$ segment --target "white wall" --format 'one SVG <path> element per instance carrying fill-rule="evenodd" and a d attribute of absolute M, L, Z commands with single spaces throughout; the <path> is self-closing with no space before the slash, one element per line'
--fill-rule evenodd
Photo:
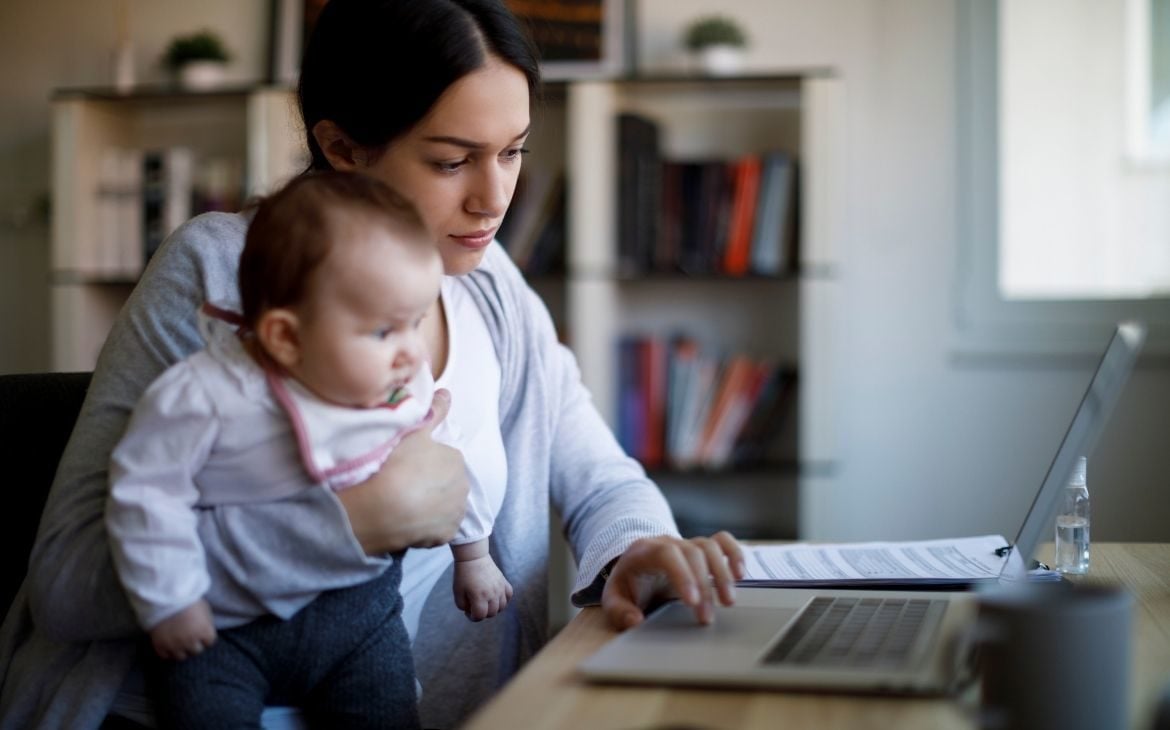
<path fill-rule="evenodd" d="M 841 471 L 831 499 L 837 506 L 815 530 L 815 537 L 838 539 L 930 537 L 989 531 L 1013 532 L 1044 471 L 1090 373 L 1092 363 L 1030 360 L 958 361 L 953 353 L 957 233 L 955 106 L 955 0 L 726 0 L 717 7 L 748 22 L 755 42 L 749 61 L 755 69 L 832 64 L 848 82 L 848 194 L 841 213 L 848 230 L 840 261 L 841 321 L 836 323 L 840 355 Z M 6 0 L 0 13 L 0 170 L 0 221 L 47 185 L 47 93 L 54 86 L 102 83 L 101 62 L 114 34 L 109 1 Z M 1161 460 L 1170 424 L 1170 376 L 1149 362 L 1134 379 L 1090 468 L 1095 539 L 1170 539 L 1170 489 Z M 42 301 L 47 244 L 44 231 L 14 238 L 4 226 L 0 256 L 0 371 L 41 367 L 47 360 L 43 310 L 33 315 L 25 300 Z M 257 47 L 238 72 L 259 76 L 266 37 L 266 1 L 183 3 L 173 0 L 134 0 L 144 24 L 134 32 L 163 38 L 204 17 L 241 50 L 252 37 Z M 676 65 L 675 39 L 685 20 L 713 6 L 708 0 L 640 0 L 643 66 Z"/>
<path fill-rule="evenodd" d="M 840 259 L 841 319 L 838 323 L 841 471 L 829 501 L 836 506 L 807 536 L 832 539 L 922 538 L 993 531 L 1012 536 L 1046 469 L 1094 366 L 1087 360 L 960 358 L 950 349 L 955 338 L 957 231 L 956 6 L 951 0 L 739 0 L 719 4 L 719 10 L 744 20 L 754 40 L 748 63 L 757 69 L 830 65 L 840 70 L 848 88 L 848 200 L 842 213 L 849 230 Z M 1090 466 L 1095 539 L 1170 540 L 1170 489 L 1161 459 L 1170 426 L 1170 377 L 1164 363 L 1146 362 L 1134 377 Z M 686 20 L 713 7 L 707 0 L 640 0 L 642 67 L 679 66 L 676 40 Z"/>
<path fill-rule="evenodd" d="M 53 90 L 64 87 L 107 86 L 113 80 L 109 60 L 117 38 L 119 0 L 4 0 L 0 5 L 0 373 L 46 370 L 49 364 L 48 306 L 49 240 L 47 221 L 37 211 L 49 188 L 49 100 Z M 243 82 L 261 79 L 267 71 L 269 0 L 125 0 L 130 11 L 129 32 L 134 42 L 136 75 L 141 83 L 162 83 L 167 78 L 156 62 L 171 37 L 205 28 L 217 30 L 234 56 L 228 79 Z"/>

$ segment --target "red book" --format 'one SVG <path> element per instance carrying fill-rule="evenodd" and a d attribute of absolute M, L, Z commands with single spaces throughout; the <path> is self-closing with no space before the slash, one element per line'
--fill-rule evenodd
<path fill-rule="evenodd" d="M 754 366 L 750 359 L 743 355 L 735 355 L 727 364 L 720 382 L 715 391 L 703 430 L 698 451 L 698 461 L 705 466 L 716 466 L 714 450 L 723 431 L 729 429 L 728 418 L 733 416 L 733 405 L 752 377 Z"/>
<path fill-rule="evenodd" d="M 737 162 L 730 224 L 723 261 L 723 269 L 725 273 L 733 275 L 745 275 L 749 269 L 751 250 L 761 171 L 761 159 L 755 155 L 748 155 Z"/>
<path fill-rule="evenodd" d="M 640 364 L 642 368 L 641 379 L 644 387 L 645 401 L 645 414 L 642 462 L 647 467 L 652 468 L 661 466 L 664 460 L 665 450 L 666 375 L 667 367 L 666 346 L 660 337 L 649 336 L 642 340 Z"/>

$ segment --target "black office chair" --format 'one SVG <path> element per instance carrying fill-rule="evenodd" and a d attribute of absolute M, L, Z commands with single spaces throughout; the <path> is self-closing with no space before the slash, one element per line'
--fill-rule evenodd
<path fill-rule="evenodd" d="M 0 610 L 6 612 L 26 573 L 28 561 L 43 507 L 62 453 L 72 431 L 90 382 L 91 372 L 78 373 L 45 373 L 0 375 L 0 448 L 5 453 L 3 503 L 0 509 L 0 544 L 3 550 L 3 569 L 0 575 Z"/>

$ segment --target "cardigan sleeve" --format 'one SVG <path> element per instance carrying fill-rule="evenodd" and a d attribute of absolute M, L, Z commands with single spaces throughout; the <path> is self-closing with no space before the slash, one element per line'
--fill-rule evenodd
<path fill-rule="evenodd" d="M 27 582 L 30 609 L 39 629 L 57 640 L 76 641 L 117 638 L 133 634 L 138 628 L 113 567 L 103 516 L 108 490 L 108 469 L 111 452 L 125 430 L 134 405 L 150 383 L 166 369 L 203 345 L 196 324 L 196 309 L 206 298 L 219 299 L 234 293 L 236 265 L 247 225 L 240 215 L 208 214 L 194 219 L 178 229 L 153 258 L 118 317 L 102 349 L 88 393 L 50 489 L 30 560 Z"/>
<path fill-rule="evenodd" d="M 659 489 L 646 475 L 639 462 L 626 455 L 595 406 L 582 381 L 574 353 L 558 342 L 552 320 L 543 302 L 526 283 L 504 251 L 493 249 L 488 266 L 511 293 L 513 313 L 501 318 L 505 332 L 501 361 L 529 358 L 535 361 L 547 383 L 547 412 L 541 425 L 551 432 L 549 475 L 550 501 L 562 517 L 566 535 L 578 564 L 578 575 L 574 590 L 574 601 L 580 605 L 600 600 L 596 580 L 603 568 L 641 537 L 679 534 L 667 502 Z M 512 367 L 513 373 L 529 369 Z"/>

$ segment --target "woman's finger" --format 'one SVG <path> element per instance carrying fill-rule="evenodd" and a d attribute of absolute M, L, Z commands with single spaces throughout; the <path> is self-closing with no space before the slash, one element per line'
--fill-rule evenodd
<path fill-rule="evenodd" d="M 706 559 L 706 566 L 712 582 L 722 604 L 728 606 L 734 603 L 734 578 L 722 545 L 714 539 L 708 538 L 702 538 L 694 541 L 697 546 L 703 551 Z"/>
<path fill-rule="evenodd" d="M 696 617 L 701 624 L 710 624 L 714 618 L 714 594 L 709 576 L 710 572 L 707 555 L 703 548 L 695 542 L 691 541 L 682 542 L 680 549 L 685 556 L 694 580 L 698 586 L 701 601 L 695 606 Z"/>
<path fill-rule="evenodd" d="M 746 561 L 742 547 L 733 535 L 726 531 L 720 531 L 710 538 L 719 544 L 727 559 L 736 580 L 742 580 L 746 575 Z"/>

